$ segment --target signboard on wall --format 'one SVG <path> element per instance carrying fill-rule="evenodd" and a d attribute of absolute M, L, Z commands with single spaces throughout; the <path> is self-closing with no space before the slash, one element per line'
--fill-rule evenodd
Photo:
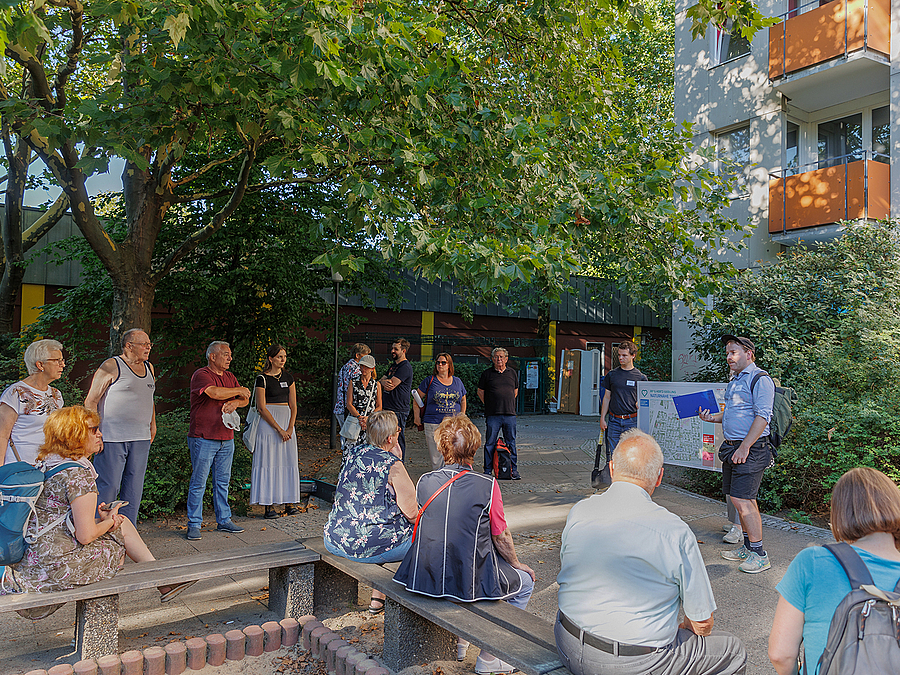
<path fill-rule="evenodd" d="M 712 390 L 721 411 L 724 407 L 725 383 L 671 382 L 638 382 L 638 428 L 654 437 L 661 446 L 666 463 L 681 466 L 721 471 L 721 463 L 718 458 L 717 451 L 723 440 L 722 425 L 702 421 L 698 416 L 680 419 L 672 397 L 708 390 Z"/>

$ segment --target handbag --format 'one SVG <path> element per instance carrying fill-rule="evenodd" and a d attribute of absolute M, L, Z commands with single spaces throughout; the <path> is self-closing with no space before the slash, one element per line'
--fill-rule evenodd
<path fill-rule="evenodd" d="M 260 423 L 261 417 L 255 404 L 255 391 L 256 387 L 254 386 L 251 402 L 246 418 L 247 427 L 243 434 L 242 438 L 245 445 L 252 454 L 254 447 Z"/>
<path fill-rule="evenodd" d="M 606 434 L 601 429 L 597 445 L 595 459 L 595 464 L 591 476 L 591 485 L 595 490 L 611 484 L 611 476 L 609 468 L 609 459 L 606 450 Z M 603 461 L 603 468 L 600 469 L 601 457 Z"/>

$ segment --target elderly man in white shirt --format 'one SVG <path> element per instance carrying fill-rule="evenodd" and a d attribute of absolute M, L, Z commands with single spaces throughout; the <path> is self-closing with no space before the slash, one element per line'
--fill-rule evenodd
<path fill-rule="evenodd" d="M 574 675 L 594 675 L 608 671 L 623 675 L 645 673 L 680 675 L 729 675 L 746 673 L 747 654 L 739 638 L 722 631 L 713 631 L 713 612 L 716 607 L 711 587 L 695 536 L 683 520 L 652 501 L 651 496 L 663 476 L 663 454 L 653 437 L 633 428 L 622 435 L 611 462 L 612 486 L 605 492 L 580 501 L 570 512 L 562 536 L 558 599 L 559 611 L 554 633 L 562 661 Z M 682 623 L 678 621 L 680 609 L 685 613 Z"/>

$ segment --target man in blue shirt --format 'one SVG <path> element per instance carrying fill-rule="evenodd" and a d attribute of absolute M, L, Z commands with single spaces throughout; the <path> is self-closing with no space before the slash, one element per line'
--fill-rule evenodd
<path fill-rule="evenodd" d="M 773 412 L 775 389 L 774 381 L 767 375 L 759 377 L 754 387 L 753 380 L 760 369 L 755 363 L 755 345 L 749 338 L 724 335 L 721 340 L 726 349 L 726 359 L 731 372 L 731 380 L 726 387 L 724 411 L 712 414 L 707 410 L 700 410 L 700 419 L 709 422 L 722 423 L 725 440 L 719 450 L 719 457 L 722 462 L 723 492 L 730 497 L 739 514 L 744 533 L 744 544 L 737 550 L 722 552 L 723 559 L 741 562 L 739 570 L 749 573 L 757 573 L 770 568 L 770 563 L 762 544 L 762 522 L 756 499 L 764 470 L 772 464 L 772 453 L 769 441 L 769 423 Z"/>

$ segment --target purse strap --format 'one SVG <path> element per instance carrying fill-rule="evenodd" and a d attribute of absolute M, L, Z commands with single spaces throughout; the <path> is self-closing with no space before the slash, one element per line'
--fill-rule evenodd
<path fill-rule="evenodd" d="M 421 517 L 431 502 L 445 489 L 456 480 L 465 474 L 471 471 L 468 469 L 464 469 L 453 476 L 438 489 L 426 502 L 419 510 L 416 516 L 412 537 L 412 541 L 414 542 L 416 537 L 418 524 Z"/>
<path fill-rule="evenodd" d="M 22 461 L 18 451 L 10 435 L 9 441 L 9 445 L 12 449 L 17 461 Z"/>

